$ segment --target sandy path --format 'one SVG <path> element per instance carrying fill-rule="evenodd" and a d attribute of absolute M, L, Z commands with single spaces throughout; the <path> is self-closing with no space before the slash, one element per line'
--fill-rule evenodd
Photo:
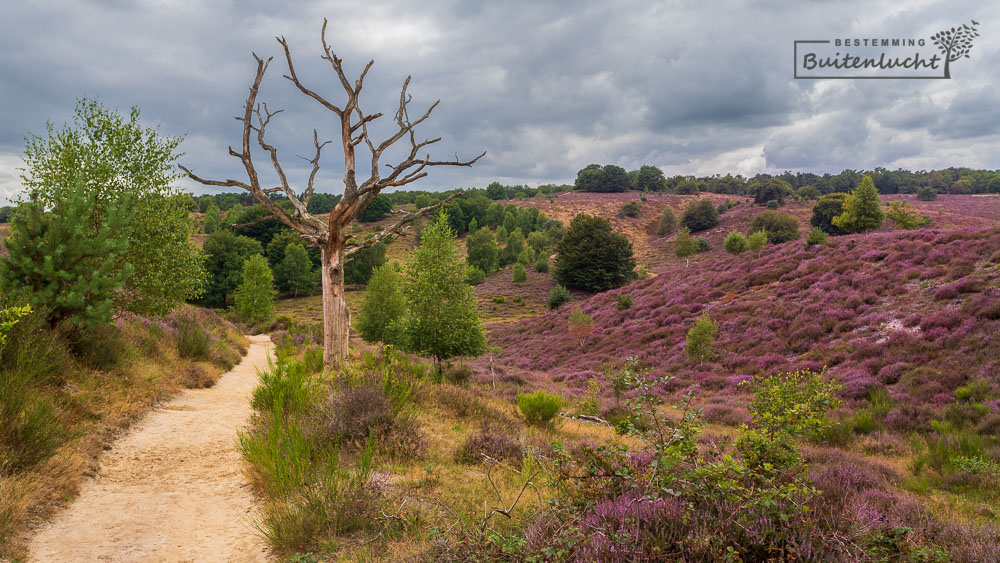
<path fill-rule="evenodd" d="M 98 477 L 85 483 L 78 498 L 32 539 L 30 550 L 34 561 L 267 561 L 266 549 L 249 524 L 254 508 L 253 495 L 241 472 L 241 459 L 235 448 L 236 433 L 250 414 L 249 397 L 257 381 L 256 370 L 265 365 L 271 345 L 266 336 L 251 337 L 251 346 L 243 361 L 210 389 L 190 390 L 148 415 L 102 457 Z"/>

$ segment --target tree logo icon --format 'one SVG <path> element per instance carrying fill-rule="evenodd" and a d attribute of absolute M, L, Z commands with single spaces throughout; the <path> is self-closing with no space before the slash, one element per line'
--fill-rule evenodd
<path fill-rule="evenodd" d="M 960 28 L 953 27 L 949 30 L 941 31 L 931 36 L 932 41 L 942 52 L 944 56 L 944 79 L 950 79 L 950 63 L 958 60 L 963 57 L 968 58 L 974 38 L 980 37 L 976 27 L 979 23 L 971 19 L 971 25 L 963 24 Z"/>

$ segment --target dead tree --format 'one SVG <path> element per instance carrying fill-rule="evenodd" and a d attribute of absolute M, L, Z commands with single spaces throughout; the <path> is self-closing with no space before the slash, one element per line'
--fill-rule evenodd
<path fill-rule="evenodd" d="M 241 116 L 234 117 L 243 124 L 241 151 L 229 147 L 229 154 L 239 159 L 246 170 L 247 180 L 211 180 L 200 177 L 185 167 L 180 168 L 193 179 L 207 186 L 236 187 L 250 191 L 273 217 L 298 232 L 307 244 L 320 248 L 324 330 L 324 360 L 327 365 L 347 360 L 350 322 L 350 315 L 344 295 L 344 266 L 353 253 L 376 244 L 392 234 L 404 234 L 406 227 L 412 220 L 460 195 L 459 191 L 435 205 L 407 213 L 376 235 L 361 242 L 349 242 L 348 230 L 359 215 L 384 188 L 404 186 L 428 175 L 428 168 L 439 166 L 470 166 L 484 156 L 485 152 L 470 160 L 432 160 L 429 154 L 421 158 L 418 153 L 441 138 L 417 140 L 414 127 L 426 121 L 440 101 L 436 101 L 418 118 L 411 121 L 408 111 L 410 97 L 407 90 L 411 77 L 407 77 L 402 86 L 395 116 L 395 133 L 378 143 L 369 138 L 368 125 L 384 114 L 380 113 L 364 113 L 358 102 L 365 78 L 375 61 L 369 61 L 353 85 L 345 74 L 342 63 L 326 41 L 326 19 L 321 29 L 322 58 L 331 64 L 348 98 L 342 105 L 335 104 L 303 84 L 297 76 L 288 44 L 283 36 L 276 39 L 283 49 L 289 72 L 285 76 L 301 93 L 313 99 L 339 119 L 344 161 L 344 193 L 325 221 L 309 213 L 307 208 L 314 191 L 322 151 L 331 141 L 320 142 L 317 130 L 313 131 L 314 156 L 310 162 L 313 168 L 304 187 L 299 193 L 290 185 L 278 157 L 277 149 L 265 140 L 266 127 L 280 110 L 272 111 L 257 101 L 258 91 L 271 59 L 265 60 L 253 53 L 258 68 Z M 262 187 L 250 149 L 254 141 L 267 153 L 279 181 L 278 187 Z M 409 153 L 400 163 L 383 165 L 379 160 L 386 150 L 405 138 L 409 143 Z M 371 156 L 371 174 L 359 185 L 356 173 L 356 153 L 359 146 Z M 275 194 L 287 197 L 294 210 L 287 212 L 270 197 Z M 388 168 L 385 177 L 379 173 L 380 165 Z"/>

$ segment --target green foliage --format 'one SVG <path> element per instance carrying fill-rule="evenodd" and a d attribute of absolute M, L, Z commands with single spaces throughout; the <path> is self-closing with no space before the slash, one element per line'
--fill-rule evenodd
<path fill-rule="evenodd" d="M 817 188 L 811 185 L 800 186 L 796 191 L 797 196 L 804 200 L 816 200 L 820 198 L 822 194 Z"/>
<path fill-rule="evenodd" d="M 513 283 L 518 284 L 527 282 L 527 276 L 526 271 L 524 267 L 521 263 L 516 263 L 512 269 L 512 279 Z"/>
<path fill-rule="evenodd" d="M 143 315 L 164 315 L 185 300 L 196 297 L 201 293 L 205 281 L 204 258 L 190 239 L 195 230 L 187 205 L 191 198 L 170 185 L 177 177 L 173 163 L 180 157 L 177 148 L 182 139 L 160 135 L 156 128 L 142 128 L 138 107 L 132 107 L 127 118 L 116 111 L 105 109 L 96 99 L 78 99 L 73 122 L 57 130 L 51 122 L 46 124 L 46 136 L 28 135 L 24 155 L 26 166 L 22 179 L 29 200 L 50 209 L 74 195 L 81 187 L 93 207 L 87 226 L 92 237 L 101 232 L 108 217 L 119 214 L 120 225 L 110 234 L 124 245 L 114 265 L 125 282 L 124 291 L 115 293 L 115 306 Z"/>
<path fill-rule="evenodd" d="M 12 233 L 5 241 L 10 258 L 0 263 L 0 277 L 13 289 L 26 292 L 31 304 L 45 314 L 53 325 L 66 321 L 77 330 L 109 322 L 114 311 L 114 298 L 124 286 L 132 266 L 120 264 L 128 242 L 117 234 L 126 221 L 124 209 L 115 204 L 106 207 L 99 228 L 92 228 L 97 210 L 95 205 L 96 195 L 88 192 L 79 182 L 75 188 L 53 203 L 51 211 L 45 212 L 39 203 L 23 203 L 14 218 Z"/>
<path fill-rule="evenodd" d="M 847 196 L 843 193 L 834 193 L 823 195 L 819 199 L 813 208 L 813 212 L 810 222 L 811 226 L 819 228 L 830 235 L 841 235 L 846 234 L 846 231 L 833 224 L 833 219 L 837 217 L 843 212 L 844 204 Z"/>
<path fill-rule="evenodd" d="M 778 178 L 769 178 L 757 187 L 754 197 L 755 203 L 759 205 L 767 204 L 769 207 L 772 200 L 778 208 L 783 205 L 785 197 L 791 192 L 791 186 L 786 182 Z"/>
<path fill-rule="evenodd" d="M 575 190 L 590 192 L 624 192 L 629 190 L 631 186 L 627 173 L 620 167 L 612 165 L 601 166 L 594 163 L 579 171 L 575 183 Z"/>
<path fill-rule="evenodd" d="M 747 238 L 747 250 L 758 253 L 765 247 L 768 242 L 767 232 L 762 231 L 757 231 L 750 234 Z"/>
<path fill-rule="evenodd" d="M 519 394 L 517 399 L 520 410 L 527 423 L 534 426 L 542 426 L 549 425 L 561 410 L 563 401 L 561 396 L 554 394 L 539 390 L 531 394 Z"/>
<path fill-rule="evenodd" d="M 472 287 L 466 284 L 467 265 L 459 256 L 454 234 L 448 224 L 446 214 L 441 214 L 422 233 L 420 246 L 415 250 L 406 268 L 410 283 L 405 290 L 410 312 L 407 330 L 409 347 L 412 351 L 434 357 L 440 370 L 441 360 L 457 356 L 473 356 L 481 354 L 485 348 L 486 340 L 478 313 Z"/>
<path fill-rule="evenodd" d="M 408 309 L 404 288 L 404 281 L 397 264 L 391 263 L 378 267 L 369 281 L 361 307 L 356 326 L 363 339 L 368 342 L 381 342 L 406 349 L 406 320 Z"/>
<path fill-rule="evenodd" d="M 535 253 L 534 249 L 529 246 L 526 246 L 517 257 L 517 263 L 526 266 L 530 266 L 535 260 Z"/>
<path fill-rule="evenodd" d="M 391 199 L 386 195 L 380 193 L 373 198 L 366 208 L 358 215 L 358 220 L 362 222 L 374 222 L 384 219 L 393 207 Z"/>
<path fill-rule="evenodd" d="M 619 287 L 636 277 L 634 271 L 636 264 L 631 243 L 624 235 L 613 232 L 609 222 L 603 218 L 580 213 L 574 218 L 557 248 L 558 253 L 554 270 L 554 276 L 561 285 L 593 291 L 603 291 Z"/>
<path fill-rule="evenodd" d="M 769 210 L 758 214 L 753 220 L 750 228 L 751 232 L 766 231 L 768 242 L 772 244 L 778 244 L 800 238 L 799 227 L 798 221 L 794 216 Z"/>
<path fill-rule="evenodd" d="M 929 223 L 929 219 L 921 214 L 914 208 L 904 201 L 892 201 L 889 206 L 889 210 L 885 214 L 886 218 L 892 220 L 902 228 L 908 230 L 913 230 L 926 225 Z"/>
<path fill-rule="evenodd" d="M 493 272 L 497 270 L 499 266 L 499 252 L 493 236 L 487 227 L 483 227 L 475 231 L 471 232 L 465 239 L 467 250 L 467 260 L 470 265 L 481 270 L 484 274 Z"/>
<path fill-rule="evenodd" d="M 507 236 L 506 245 L 503 250 L 501 258 L 502 264 L 510 264 L 516 262 L 519 256 L 525 249 L 525 240 L 521 230 L 518 226 Z"/>
<path fill-rule="evenodd" d="M 679 258 L 687 258 L 696 253 L 698 249 L 698 244 L 696 240 L 690 236 L 690 232 L 687 227 L 683 227 L 680 232 L 676 235 L 673 245 L 675 255 Z"/>
<path fill-rule="evenodd" d="M 528 234 L 526 241 L 528 246 L 535 250 L 538 254 L 542 254 L 551 249 L 553 245 L 553 242 L 547 234 L 539 231 L 534 231 Z"/>
<path fill-rule="evenodd" d="M 280 289 L 291 293 L 294 297 L 298 297 L 299 293 L 308 294 L 316 288 L 319 282 L 319 273 L 313 270 L 313 265 L 306 250 L 302 244 L 295 243 L 287 246 L 284 253 L 284 258 L 274 271 L 276 285 Z"/>
<path fill-rule="evenodd" d="M 698 237 L 695 239 L 697 246 L 697 253 L 705 252 L 710 251 L 711 247 L 710 241 L 705 237 Z"/>
<path fill-rule="evenodd" d="M 204 305 L 220 308 L 227 306 L 227 298 L 234 293 L 241 280 L 242 266 L 252 255 L 263 255 L 263 248 L 259 242 L 244 236 L 234 234 L 230 229 L 222 229 L 210 235 L 204 244 L 204 250 L 207 259 L 205 265 L 209 275 L 209 282 L 203 297 Z"/>
<path fill-rule="evenodd" d="M 12 206 L 0 206 L 0 223 L 9 223 L 13 217 L 16 209 Z"/>
<path fill-rule="evenodd" d="M 717 225 L 719 221 L 719 214 L 716 206 L 709 199 L 700 199 L 690 202 L 685 208 L 680 219 L 680 224 L 685 227 L 691 232 L 695 232 L 708 229 Z"/>
<path fill-rule="evenodd" d="M 567 320 L 568 330 L 571 337 L 576 340 L 582 345 L 585 338 L 592 333 L 594 326 L 594 322 L 593 318 L 581 309 L 574 309 L 569 315 Z"/>
<path fill-rule="evenodd" d="M 727 253 L 736 255 L 745 252 L 748 248 L 748 243 L 747 238 L 743 233 L 734 230 L 729 233 L 724 241 L 724 247 Z"/>
<path fill-rule="evenodd" d="M 829 235 L 824 231 L 818 227 L 814 227 L 809 233 L 806 239 L 805 246 L 808 247 L 815 245 L 822 245 L 826 243 Z"/>
<path fill-rule="evenodd" d="M 471 285 L 477 285 L 483 282 L 485 278 L 485 273 L 476 266 L 470 266 L 468 269 L 468 273 L 466 278 L 466 282 Z"/>
<path fill-rule="evenodd" d="M 549 309 L 555 309 L 572 300 L 572 294 L 563 286 L 557 284 L 550 292 L 547 301 L 547 305 Z"/>
<path fill-rule="evenodd" d="M 667 182 L 661 169 L 657 167 L 648 165 L 642 165 L 637 172 L 635 179 L 635 188 L 644 192 L 662 192 L 667 190 Z"/>
<path fill-rule="evenodd" d="M 719 324 L 710 318 L 706 312 L 697 319 L 687 333 L 685 344 L 685 353 L 689 361 L 696 362 L 704 362 L 709 360 L 714 356 L 713 347 Z"/>
<path fill-rule="evenodd" d="M 597 377 L 591 377 L 588 382 L 587 388 L 585 393 L 579 400 L 577 404 L 577 409 L 580 414 L 591 416 L 598 416 L 600 413 L 600 403 L 599 399 L 600 385 Z"/>
<path fill-rule="evenodd" d="M 350 255 L 344 267 L 344 275 L 345 283 L 350 284 L 367 284 L 372 275 L 374 269 L 382 265 L 386 262 L 386 258 L 387 246 L 386 242 L 379 242 L 374 245 L 360 250 Z"/>
<path fill-rule="evenodd" d="M 657 228 L 657 235 L 661 236 L 673 233 L 677 227 L 677 222 L 676 217 L 672 208 L 668 206 L 663 209 Z"/>
<path fill-rule="evenodd" d="M 7 340 L 7 334 L 14 325 L 23 317 L 31 313 L 32 309 L 30 305 L 16 306 L 0 309 L 0 353 L 6 344 Z"/>
<path fill-rule="evenodd" d="M 937 200 L 938 196 L 937 192 L 933 188 L 929 186 L 924 186 L 917 190 L 916 195 L 917 199 L 923 201 L 932 201 Z"/>
<path fill-rule="evenodd" d="M 778 200 L 770 200 L 766 202 L 766 207 L 771 210 L 776 210 L 781 207 L 781 205 Z"/>
<path fill-rule="evenodd" d="M 548 259 L 546 255 L 540 255 L 535 263 L 535 268 L 536 272 L 541 273 L 547 273 L 549 269 L 548 264 Z"/>
<path fill-rule="evenodd" d="M 257 254 L 250 257 L 244 262 L 242 270 L 242 283 L 237 287 L 234 297 L 234 303 L 237 314 L 246 322 L 252 324 L 267 322 L 274 313 L 274 298 L 273 275 L 267 261 L 262 255 Z"/>
<path fill-rule="evenodd" d="M 882 225 L 885 215 L 881 208 L 881 203 L 879 195 L 870 175 L 866 175 L 858 187 L 849 194 L 844 201 L 842 214 L 832 219 L 833 224 L 850 233 L 864 232 L 877 229 Z"/>
<path fill-rule="evenodd" d="M 221 222 L 221 216 L 218 207 L 212 204 L 205 210 L 205 215 L 203 231 L 207 234 L 210 234 L 218 230 Z"/>
<path fill-rule="evenodd" d="M 967 401 L 971 398 L 972 394 L 972 390 L 968 387 L 960 387 L 955 390 L 955 396 L 958 401 Z"/>
<path fill-rule="evenodd" d="M 619 210 L 619 217 L 638 217 L 640 213 L 641 209 L 641 202 L 632 200 L 626 203 L 621 206 Z"/>
<path fill-rule="evenodd" d="M 616 308 L 619 310 L 624 310 L 630 308 L 633 304 L 633 299 L 631 295 L 627 294 L 618 294 L 616 301 Z"/>

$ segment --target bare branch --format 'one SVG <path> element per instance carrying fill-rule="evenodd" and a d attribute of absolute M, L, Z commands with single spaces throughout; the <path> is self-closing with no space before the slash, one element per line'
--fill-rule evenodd
<path fill-rule="evenodd" d="M 246 190 L 251 191 L 250 186 L 243 182 L 235 180 L 229 179 L 222 181 L 210 180 L 202 178 L 194 173 L 183 165 L 178 165 L 178 167 L 194 180 L 204 185 L 223 187 L 238 187 Z"/>
<path fill-rule="evenodd" d="M 419 209 L 408 213 L 390 226 L 385 228 L 379 233 L 359 243 L 346 245 L 344 250 L 345 262 L 353 254 L 361 250 L 374 246 L 389 236 L 395 234 L 402 234 L 402 229 L 415 219 L 428 212 L 438 208 L 458 197 L 463 194 L 463 190 L 459 190 L 436 204 Z"/>
<path fill-rule="evenodd" d="M 340 108 L 328 101 L 317 93 L 304 86 L 299 80 L 295 71 L 287 42 L 283 36 L 275 38 L 283 48 L 289 71 L 289 74 L 282 76 L 290 81 L 304 94 L 316 100 L 322 105 L 339 116 L 343 116 L 343 112 Z M 326 24 L 324 19 L 324 29 Z"/>

